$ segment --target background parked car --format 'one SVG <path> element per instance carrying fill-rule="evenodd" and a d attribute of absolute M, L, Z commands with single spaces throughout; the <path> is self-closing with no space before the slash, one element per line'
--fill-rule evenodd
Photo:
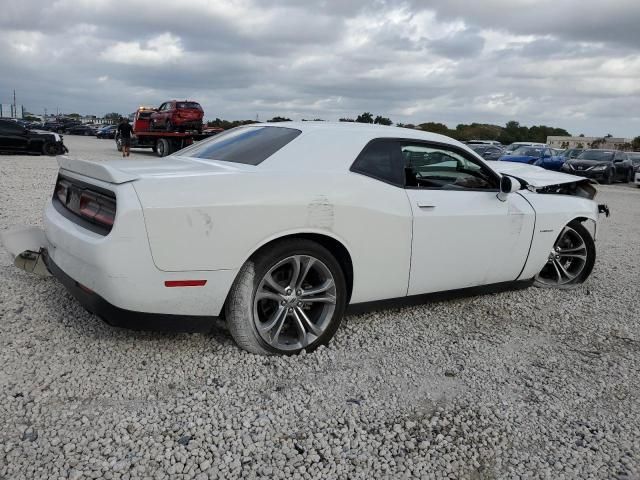
<path fill-rule="evenodd" d="M 529 142 L 513 142 L 505 148 L 505 153 L 509 153 L 515 150 L 520 147 L 524 146 L 542 148 L 547 147 L 547 145 L 543 143 Z"/>
<path fill-rule="evenodd" d="M 634 169 L 633 162 L 630 160 L 625 152 L 613 150 L 587 149 L 575 159 L 566 160 L 562 170 L 572 174 L 596 179 L 604 183 L 610 184 L 614 181 L 631 182 L 634 178 Z"/>
<path fill-rule="evenodd" d="M 115 125 L 110 125 L 102 127 L 98 131 L 97 129 L 96 136 L 97 138 L 106 139 L 114 139 L 117 130 L 117 126 Z"/>
<path fill-rule="evenodd" d="M 560 154 L 566 159 L 571 159 L 576 158 L 585 150 L 581 148 L 570 148 L 565 150 Z"/>
<path fill-rule="evenodd" d="M 17 153 L 15 152 L 53 155 L 66 153 L 68 151 L 64 145 L 61 136 L 55 133 L 27 129 L 15 122 L 6 120 L 0 120 L 0 151 L 7 153 Z"/>
<path fill-rule="evenodd" d="M 634 182 L 639 188 L 640 186 L 640 152 L 627 152 L 627 156 L 631 161 L 632 162 L 635 174 L 635 178 Z"/>
<path fill-rule="evenodd" d="M 482 144 L 469 144 L 468 146 L 477 153 L 487 160 L 497 160 L 503 155 L 504 149 L 500 147 L 494 145 Z"/>
<path fill-rule="evenodd" d="M 500 146 L 501 148 L 502 144 L 499 141 L 495 140 L 470 140 L 464 143 L 468 144 L 469 146 L 474 145 L 489 145 Z"/>
<path fill-rule="evenodd" d="M 153 129 L 163 129 L 167 131 L 175 131 L 196 130 L 201 133 L 203 126 L 203 119 L 204 113 L 202 108 L 199 103 L 192 101 L 181 101 L 174 100 L 163 103 L 157 111 L 151 114 L 151 125 Z"/>
<path fill-rule="evenodd" d="M 540 147 L 520 146 L 511 152 L 503 155 L 498 159 L 501 161 L 507 161 L 519 163 L 525 163 L 540 166 L 547 169 L 559 171 L 564 163 L 564 157 L 554 155 L 551 149 L 547 147 Z"/>
<path fill-rule="evenodd" d="M 66 129 L 66 133 L 76 135 L 92 136 L 95 135 L 96 131 L 91 126 L 85 125 L 77 125 Z"/>

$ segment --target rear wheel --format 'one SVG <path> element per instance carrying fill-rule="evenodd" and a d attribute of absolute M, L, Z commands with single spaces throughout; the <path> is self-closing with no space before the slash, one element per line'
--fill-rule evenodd
<path fill-rule="evenodd" d="M 608 185 L 612 184 L 613 183 L 614 175 L 612 170 L 608 170 L 606 174 L 605 173 L 604 183 Z"/>
<path fill-rule="evenodd" d="M 158 140 L 156 144 L 155 151 L 158 157 L 164 157 L 170 154 L 170 144 L 168 140 L 164 138 L 162 138 Z"/>
<path fill-rule="evenodd" d="M 329 251 L 315 242 L 304 239 L 293 239 L 280 242 L 265 250 L 246 262 L 238 274 L 227 299 L 225 310 L 226 318 L 232 336 L 241 348 L 257 354 L 293 354 L 305 350 L 310 351 L 330 341 L 340 324 L 346 305 L 346 284 L 341 267 Z"/>
<path fill-rule="evenodd" d="M 165 124 L 165 128 L 167 132 L 169 132 L 173 130 L 173 125 L 170 120 L 167 120 Z"/>
<path fill-rule="evenodd" d="M 579 221 L 574 220 L 562 229 L 549 255 L 547 262 L 534 281 L 535 285 L 541 287 L 574 288 L 585 281 L 589 276 L 594 266 L 596 255 L 595 244 L 588 230 L 579 222 Z"/>

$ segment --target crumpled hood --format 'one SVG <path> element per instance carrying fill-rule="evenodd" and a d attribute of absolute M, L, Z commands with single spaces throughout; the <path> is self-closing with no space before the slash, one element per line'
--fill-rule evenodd
<path fill-rule="evenodd" d="M 524 180 L 530 185 L 537 188 L 553 185 L 558 185 L 586 180 L 582 177 L 568 174 L 560 172 L 550 171 L 537 166 L 521 163 L 494 161 L 488 163 L 494 170 L 502 174 L 510 175 Z"/>

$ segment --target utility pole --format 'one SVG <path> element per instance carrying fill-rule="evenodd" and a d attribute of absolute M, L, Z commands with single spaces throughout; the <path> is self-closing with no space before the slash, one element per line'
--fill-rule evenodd
<path fill-rule="evenodd" d="M 16 118 L 18 117 L 16 98 L 16 93 L 14 88 L 13 93 L 13 117 Z"/>

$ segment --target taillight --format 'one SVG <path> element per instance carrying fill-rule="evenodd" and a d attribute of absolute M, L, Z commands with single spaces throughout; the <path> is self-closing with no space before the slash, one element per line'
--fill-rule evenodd
<path fill-rule="evenodd" d="M 66 205 L 67 201 L 67 197 L 69 189 L 70 184 L 69 183 L 64 181 L 65 180 L 59 180 L 57 184 L 56 185 L 55 194 L 60 202 L 64 205 Z"/>
<path fill-rule="evenodd" d="M 112 227 L 115 219 L 116 206 L 114 201 L 107 197 L 89 191 L 85 191 L 80 195 L 79 208 L 79 212 L 82 217 L 108 227 Z"/>
<path fill-rule="evenodd" d="M 116 197 L 112 192 L 90 184 L 60 176 L 56 184 L 53 199 L 54 206 L 64 215 L 74 222 L 65 212 L 70 212 L 76 216 L 93 224 L 99 228 L 93 230 L 98 233 L 106 235 L 110 232 L 114 224 L 116 212 Z"/>

